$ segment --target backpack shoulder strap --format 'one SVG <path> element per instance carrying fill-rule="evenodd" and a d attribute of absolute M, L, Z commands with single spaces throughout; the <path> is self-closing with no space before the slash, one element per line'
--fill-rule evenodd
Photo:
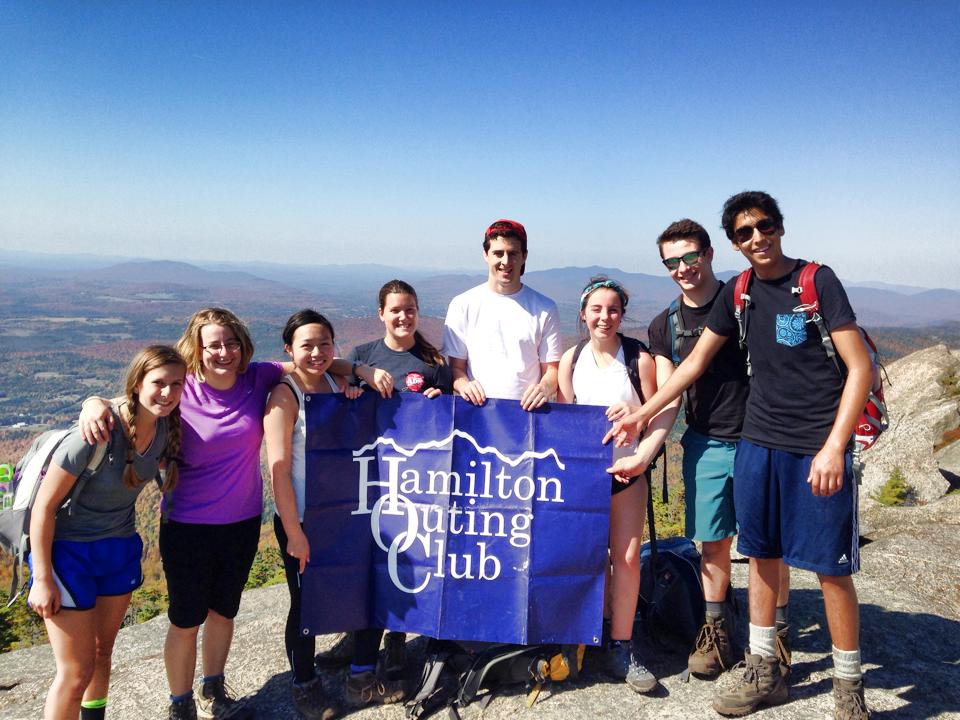
<path fill-rule="evenodd" d="M 623 350 L 625 362 L 627 369 L 629 378 L 641 402 L 645 402 L 639 371 L 639 358 L 641 353 L 649 353 L 647 346 L 640 340 L 618 333 Z"/>
<path fill-rule="evenodd" d="M 589 338 L 584 338 L 578 342 L 574 349 L 574 352 L 571 361 L 571 384 L 572 382 L 572 375 L 578 360 L 583 350 L 589 342 Z M 573 402 L 576 402 L 576 397 L 574 394 Z"/>
<path fill-rule="evenodd" d="M 438 641 L 431 640 L 428 644 L 428 651 L 424 663 L 420 683 L 412 699 L 407 702 L 407 717 L 417 720 L 421 717 L 429 715 L 441 706 L 452 704 L 455 698 L 453 694 L 440 692 L 441 676 L 449 664 L 450 656 L 450 651 Z"/>
<path fill-rule="evenodd" d="M 735 283 L 733 300 L 734 306 L 734 315 L 738 325 L 739 343 L 741 349 L 746 349 L 746 359 L 747 375 L 752 376 L 752 368 L 748 349 L 746 345 L 747 325 L 747 311 L 751 301 L 749 290 L 753 275 L 753 268 L 748 268 L 740 273 L 737 277 Z"/>
<path fill-rule="evenodd" d="M 668 311 L 668 324 L 671 335 L 671 353 L 674 366 L 678 366 L 681 361 L 679 353 L 679 349 L 680 339 L 683 335 L 684 327 L 680 309 L 681 296 L 673 300 L 670 305 Z"/>
<path fill-rule="evenodd" d="M 735 312 L 743 313 L 750 300 L 748 293 L 750 285 L 752 281 L 753 272 L 752 268 L 747 268 L 738 275 L 735 281 L 734 297 L 733 299 Z"/>
<path fill-rule="evenodd" d="M 815 280 L 816 275 L 822 265 L 814 261 L 810 261 L 801 269 L 798 279 L 798 286 L 791 289 L 798 296 L 800 303 L 793 311 L 798 312 L 804 312 L 807 317 L 807 322 L 813 323 L 817 329 L 820 336 L 822 345 L 827 356 L 833 363 L 839 373 L 843 375 L 837 356 L 833 342 L 823 320 Z"/>
<path fill-rule="evenodd" d="M 808 262 L 801 270 L 798 280 L 799 284 L 796 290 L 799 296 L 801 305 L 806 313 L 819 312 L 819 299 L 814 280 L 815 276 L 821 265 L 815 262 Z"/>
<path fill-rule="evenodd" d="M 75 499 L 82 491 L 90 477 L 96 474 L 99 470 L 107 456 L 110 445 L 110 441 L 103 443 L 98 443 L 95 447 L 84 469 L 77 477 L 76 481 L 58 510 L 58 513 L 64 511 L 69 515 L 72 514 Z"/>
<path fill-rule="evenodd" d="M 577 362 L 582 352 L 585 347 L 589 342 L 589 338 L 584 338 L 578 342 L 578 343 L 575 347 L 571 363 L 571 369 L 575 368 Z"/>

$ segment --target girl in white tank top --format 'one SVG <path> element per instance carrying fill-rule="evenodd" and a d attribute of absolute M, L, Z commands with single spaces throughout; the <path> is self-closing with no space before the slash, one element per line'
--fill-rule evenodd
<path fill-rule="evenodd" d="M 580 318 L 589 333 L 589 340 L 577 354 L 577 348 L 570 348 L 560 361 L 558 401 L 607 406 L 607 418 L 614 418 L 623 413 L 628 405 L 637 406 L 656 391 L 656 367 L 653 359 L 642 345 L 636 363 L 643 398 L 635 389 L 628 372 L 628 366 L 633 358 L 624 357 L 624 347 L 618 332 L 628 299 L 626 292 L 618 282 L 595 277 L 582 292 L 580 304 Z M 647 670 L 631 642 L 640 581 L 640 554 L 648 488 L 646 463 L 641 463 L 633 477 L 615 476 L 612 482 L 610 525 L 610 554 L 612 569 L 607 588 L 610 613 L 610 641 L 607 647 L 607 671 L 614 677 L 625 681 L 636 692 L 650 692 L 657 687 L 656 678 Z M 613 450 L 611 464 L 618 459 L 647 454 L 662 442 L 665 432 L 658 432 L 630 446 Z"/>

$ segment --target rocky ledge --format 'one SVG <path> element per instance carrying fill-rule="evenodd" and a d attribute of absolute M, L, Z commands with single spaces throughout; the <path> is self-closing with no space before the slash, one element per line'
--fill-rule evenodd
<path fill-rule="evenodd" d="M 863 518 L 862 572 L 856 577 L 862 606 L 862 645 L 866 671 L 867 699 L 875 718 L 960 718 L 960 502 L 960 495 L 953 494 L 922 507 L 868 509 Z M 718 719 L 710 707 L 714 684 L 694 679 L 683 683 L 684 654 L 648 651 L 647 665 L 661 678 L 661 689 L 653 696 L 634 695 L 623 683 L 609 683 L 599 671 L 596 656 L 588 655 L 584 674 L 579 681 L 548 686 L 531 710 L 521 689 L 515 687 L 498 695 L 482 714 L 491 720 L 513 720 L 519 714 L 550 720 L 577 718 Z M 282 631 L 287 601 L 285 585 L 246 592 L 228 667 L 228 682 L 247 697 L 259 718 L 293 719 L 298 717 L 289 697 L 290 675 L 282 649 Z M 822 612 L 822 601 L 815 575 L 795 570 L 791 603 L 794 653 L 791 698 L 786 705 L 759 711 L 757 717 L 800 719 L 832 717 L 830 643 Z M 123 630 L 117 641 L 108 718 L 118 720 L 166 717 L 166 687 L 162 656 L 166 618 Z M 49 647 L 41 646 L 0 656 L 0 717 L 10 720 L 41 717 L 43 698 L 55 669 Z M 351 714 L 358 718 L 404 718 L 403 706 L 370 707 Z M 425 643 L 421 638 L 410 640 L 410 681 L 415 683 Z M 734 580 L 741 607 L 745 607 L 746 564 L 735 563 Z M 331 671 L 323 679 L 330 692 L 342 696 L 343 674 Z M 466 708 L 464 718 L 480 717 L 477 705 Z M 318 651 L 331 645 L 332 637 L 318 638 Z"/>

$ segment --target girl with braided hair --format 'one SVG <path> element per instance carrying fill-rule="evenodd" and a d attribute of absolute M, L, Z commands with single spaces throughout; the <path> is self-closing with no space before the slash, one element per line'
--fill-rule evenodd
<path fill-rule="evenodd" d="M 83 441 L 79 428 L 74 428 L 56 449 L 37 494 L 30 521 L 31 554 L 29 558 L 32 582 L 27 604 L 43 618 L 56 662 L 57 672 L 46 699 L 44 717 L 48 720 L 80 717 L 84 720 L 98 720 L 105 715 L 113 644 L 130 601 L 131 593 L 144 582 L 140 564 L 143 544 L 135 529 L 135 502 L 141 490 L 165 468 L 162 490 L 167 492 L 176 486 L 179 472 L 174 457 L 178 452 L 181 438 L 179 404 L 185 381 L 186 363 L 174 348 L 154 344 L 137 353 L 128 368 L 123 396 L 112 401 L 113 424 L 104 459 L 93 471 L 86 470 L 95 449 Z M 90 472 L 70 503 L 70 513 L 57 512 L 82 473 Z"/>

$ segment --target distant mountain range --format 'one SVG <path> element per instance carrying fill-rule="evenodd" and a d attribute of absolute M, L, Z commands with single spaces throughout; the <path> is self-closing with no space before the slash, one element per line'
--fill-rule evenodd
<path fill-rule="evenodd" d="M 11 291 L 45 287 L 44 297 L 50 301 L 57 299 L 68 306 L 125 303 L 188 303 L 196 306 L 217 302 L 236 308 L 269 306 L 290 311 L 309 304 L 343 317 L 364 317 L 376 313 L 376 293 L 383 282 L 398 276 L 417 287 L 423 314 L 442 318 L 451 296 L 485 280 L 483 274 L 414 270 L 374 264 L 311 266 L 264 263 L 197 263 L 0 251 L 0 286 Z M 557 301 L 567 327 L 575 326 L 578 294 L 590 276 L 602 274 L 619 279 L 631 293 L 627 325 L 643 327 L 679 293 L 669 276 L 626 272 L 616 268 L 592 266 L 555 268 L 527 272 L 523 281 Z M 960 291 L 865 282 L 845 284 L 860 323 L 870 327 L 925 327 L 960 319 Z M 11 298 L 0 302 L 0 312 L 9 307 Z M 736 273 L 728 271 L 718 274 L 726 280 Z"/>

